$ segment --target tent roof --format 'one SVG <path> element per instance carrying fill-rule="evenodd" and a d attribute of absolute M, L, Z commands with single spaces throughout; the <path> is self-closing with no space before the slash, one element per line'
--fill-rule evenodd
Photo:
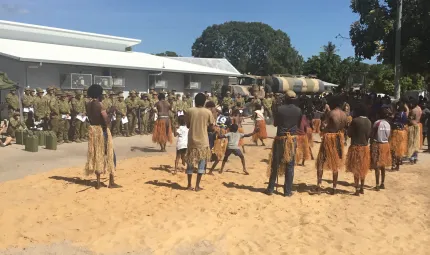
<path fill-rule="evenodd" d="M 0 90 L 4 90 L 14 88 L 15 84 L 15 82 L 9 79 L 6 73 L 2 72 L 0 72 Z"/>
<path fill-rule="evenodd" d="M 80 65 L 85 66 L 95 66 L 117 68 L 161 71 L 172 72 L 231 76 L 237 75 L 237 72 L 228 71 L 185 62 L 169 58 L 156 56 L 150 54 L 135 52 L 126 52 L 105 50 L 43 43 L 17 40 L 4 39 L 0 39 L 0 55 L 16 59 L 21 61 L 60 64 Z"/>

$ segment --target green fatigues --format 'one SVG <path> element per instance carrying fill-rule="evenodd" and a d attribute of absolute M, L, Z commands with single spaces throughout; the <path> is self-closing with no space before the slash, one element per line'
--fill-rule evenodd
<path fill-rule="evenodd" d="M 33 107 L 34 99 L 35 99 L 33 96 L 25 94 L 23 97 L 22 102 L 23 108 L 28 108 Z M 34 113 L 28 112 L 23 112 L 24 121 L 26 124 L 28 128 L 29 128 L 34 125 L 33 121 Z"/>
<path fill-rule="evenodd" d="M 251 101 L 251 111 L 253 115 L 254 113 L 254 111 L 257 110 L 256 107 L 257 104 L 261 105 L 261 100 L 257 98 L 253 98 Z"/>
<path fill-rule="evenodd" d="M 83 138 L 84 136 L 84 141 L 87 141 L 88 139 L 88 128 L 90 125 L 89 121 L 87 119 L 87 121 L 83 123 L 83 128 L 84 134 Z M 85 102 L 85 110 L 86 108 L 86 104 L 92 100 L 89 98 L 84 98 Z"/>
<path fill-rule="evenodd" d="M 214 102 L 215 105 L 219 104 L 218 103 L 218 98 L 214 96 L 210 97 L 209 96 L 209 100 L 213 102 Z"/>
<path fill-rule="evenodd" d="M 272 108 L 273 100 L 270 98 L 267 98 L 263 99 L 263 103 L 262 101 L 265 110 L 264 113 L 265 117 L 273 118 L 272 117 Z"/>
<path fill-rule="evenodd" d="M 39 121 L 43 120 L 42 127 L 44 131 L 50 130 L 49 129 L 48 124 L 49 126 L 49 107 L 47 98 L 44 96 L 40 97 L 38 96 L 34 98 L 33 102 L 35 114 L 35 121 Z"/>
<path fill-rule="evenodd" d="M 116 118 L 115 122 L 114 135 L 118 135 L 121 134 L 125 136 L 129 136 L 128 131 L 128 123 L 124 124 L 123 125 L 121 121 L 122 117 L 126 116 L 127 108 L 127 106 L 125 102 L 123 100 L 122 102 L 118 101 L 117 103 L 116 101 Z"/>
<path fill-rule="evenodd" d="M 63 138 L 58 136 L 59 130 L 60 120 L 61 116 L 60 115 L 58 98 L 57 100 L 55 97 L 51 97 L 49 101 L 50 119 L 50 130 L 56 133 L 57 135 L 57 139 L 58 141 L 62 141 Z"/>
<path fill-rule="evenodd" d="M 128 98 L 128 100 L 126 100 L 127 109 L 128 127 L 128 129 L 131 136 L 136 135 L 135 129 L 136 129 L 138 114 L 139 103 L 139 99 L 137 98 L 134 99 Z"/>
<path fill-rule="evenodd" d="M 7 136 L 14 138 L 15 138 L 15 131 L 21 128 L 21 129 L 25 129 L 26 128 L 25 123 L 12 117 L 12 118 L 9 119 L 9 122 L 7 130 Z"/>
<path fill-rule="evenodd" d="M 228 107 L 230 110 L 234 105 L 234 103 L 232 98 L 230 97 L 224 97 L 222 101 L 222 107 Z"/>
<path fill-rule="evenodd" d="M 169 103 L 171 107 L 170 111 L 169 112 L 169 116 L 172 127 L 176 127 L 176 120 L 175 115 L 177 115 L 176 102 L 177 101 L 169 101 Z"/>
<path fill-rule="evenodd" d="M 238 108 L 243 108 L 245 105 L 245 101 L 243 97 L 239 98 L 237 98 L 236 101 L 236 106 L 240 107 Z"/>
<path fill-rule="evenodd" d="M 69 102 L 64 100 L 60 100 L 58 103 L 59 114 L 60 114 L 58 119 L 59 119 L 58 133 L 57 134 L 58 142 L 62 142 L 63 141 L 67 142 L 69 141 L 68 136 L 70 126 L 70 122 L 68 119 L 62 118 L 62 115 L 69 115 L 69 117 L 71 113 L 70 106 Z"/>
<path fill-rule="evenodd" d="M 19 100 L 18 96 L 11 93 L 8 93 L 5 99 L 8 106 L 8 110 L 9 118 L 13 118 L 13 113 L 18 112 L 19 112 Z"/>
<path fill-rule="evenodd" d="M 75 117 L 79 114 L 84 114 L 86 113 L 85 104 L 85 99 L 81 97 L 80 99 L 76 98 L 73 98 L 71 102 L 73 118 L 72 118 L 74 129 L 74 133 L 73 140 L 77 142 L 81 142 L 80 141 L 85 139 L 85 123 Z"/>
<path fill-rule="evenodd" d="M 146 134 L 149 132 L 149 122 L 150 114 L 151 104 L 149 100 L 140 100 L 140 106 L 139 104 L 140 110 L 141 125 L 140 129 L 141 133 Z"/>

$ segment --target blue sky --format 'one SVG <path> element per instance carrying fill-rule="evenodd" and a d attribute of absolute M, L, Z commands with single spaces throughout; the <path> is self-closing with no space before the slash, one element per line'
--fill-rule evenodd
<path fill-rule="evenodd" d="M 354 55 L 354 51 L 349 40 L 335 38 L 339 34 L 348 37 L 350 24 L 359 18 L 352 13 L 349 7 L 350 0 L 267 0 L 263 1 L 251 0 L 219 0 L 215 1 L 193 0 L 82 0 L 67 1 L 61 0 L 0 0 L 0 19 L 104 34 L 141 39 L 143 43 L 133 49 L 149 53 L 162 52 L 166 50 L 176 51 L 180 55 L 191 56 L 191 47 L 196 38 L 200 36 L 203 30 L 210 25 L 223 23 L 227 21 L 257 21 L 266 23 L 277 29 L 283 30 L 290 36 L 293 46 L 303 55 L 305 59 L 320 52 L 323 45 L 330 41 L 334 42 L 338 47 L 338 52 L 343 58 Z"/>

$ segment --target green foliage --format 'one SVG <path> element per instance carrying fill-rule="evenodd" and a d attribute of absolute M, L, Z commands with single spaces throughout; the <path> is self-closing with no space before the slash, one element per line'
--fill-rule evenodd
<path fill-rule="evenodd" d="M 166 51 L 164 52 L 155 54 L 153 55 L 160 56 L 175 57 L 179 57 L 179 56 L 176 52 L 170 51 Z"/>
<path fill-rule="evenodd" d="M 279 74 L 302 74 L 303 58 L 291 44 L 289 36 L 284 32 L 280 30 L 275 30 L 268 25 L 258 22 L 227 22 L 219 25 L 213 25 L 205 29 L 200 37 L 196 39 L 192 47 L 192 54 L 194 57 L 217 58 L 225 58 L 231 62 L 240 72 L 258 75 Z"/>
<path fill-rule="evenodd" d="M 360 19 L 352 24 L 350 30 L 350 35 L 352 44 L 355 48 L 355 55 L 361 57 L 368 59 L 376 56 L 378 60 L 390 65 L 394 65 L 395 30 L 396 24 L 397 0 L 351 0 L 351 8 L 353 12 L 359 15 Z M 428 75 L 430 68 L 430 0 L 403 0 L 402 32 L 401 45 L 402 43 L 401 54 L 402 69 L 405 74 L 423 73 Z"/>

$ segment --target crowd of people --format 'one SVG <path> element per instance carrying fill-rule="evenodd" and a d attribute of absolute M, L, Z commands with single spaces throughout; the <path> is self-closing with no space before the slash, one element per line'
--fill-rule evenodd
<path fill-rule="evenodd" d="M 391 98 L 357 92 L 322 95 L 303 95 L 299 97 L 292 91 L 281 93 L 267 93 L 263 100 L 255 96 L 246 100 L 240 95 L 231 96 L 229 91 L 223 99 L 207 93 L 198 93 L 193 100 L 188 93 L 182 101 L 180 94 L 175 96 L 175 91 L 158 93 L 152 90 L 150 94 L 142 93 L 139 97 L 134 90 L 126 100 L 121 92 L 107 94 L 100 85 L 93 85 L 86 91 L 77 91 L 74 96 L 49 87 L 45 96 L 40 88 L 36 90 L 38 96 L 33 96 L 34 91 L 27 89 L 23 99 L 24 121 L 20 123 L 13 90 L 8 98 L 12 129 L 21 126 L 28 128 L 38 127 L 57 132 L 59 141 L 69 141 L 67 137 L 76 142 L 88 141 L 88 158 L 86 166 L 87 174 L 97 174 L 97 188 L 100 188 L 100 174 L 110 173 L 109 187 L 119 187 L 114 181 L 116 161 L 112 138 L 119 135 L 129 136 L 152 133 L 152 141 L 159 144 L 161 151 L 166 151 L 166 145 L 173 142 L 173 136 L 177 137 L 175 167 L 172 173 L 176 174 L 181 160 L 188 178 L 188 189 L 199 191 L 202 177 L 208 168 L 212 175 L 221 161 L 220 174 L 232 154 L 240 158 L 244 174 L 249 174 L 246 168 L 244 138 L 250 137 L 257 146 L 259 141 L 264 147 L 266 139 L 273 139 L 268 168 L 269 183 L 265 193 L 269 195 L 273 194 L 278 178 L 285 175 L 284 196 L 291 196 L 295 165 L 304 165 L 307 160 L 315 160 L 317 179 L 315 192 L 321 192 L 323 171 L 331 171 L 333 179 L 332 195 L 336 193 L 339 172 L 344 170 L 353 174 L 357 195 L 364 194 L 365 179 L 370 170 L 374 170 L 376 179 L 375 190 L 385 189 L 385 177 L 387 169 L 398 171 L 405 160 L 415 165 L 418 160 L 418 152 L 422 147 L 430 124 L 426 98 L 403 98 L 393 102 Z M 242 124 L 247 117 L 254 121 L 254 131 L 245 135 Z M 312 152 L 314 134 L 321 136 L 321 145 L 315 158 Z M 268 137 L 266 126 L 270 120 L 277 129 L 276 136 Z M 192 187 L 192 174 L 197 168 L 197 183 Z M 74 131 L 69 134 L 70 125 Z M 346 146 L 350 137 L 350 147 Z"/>

